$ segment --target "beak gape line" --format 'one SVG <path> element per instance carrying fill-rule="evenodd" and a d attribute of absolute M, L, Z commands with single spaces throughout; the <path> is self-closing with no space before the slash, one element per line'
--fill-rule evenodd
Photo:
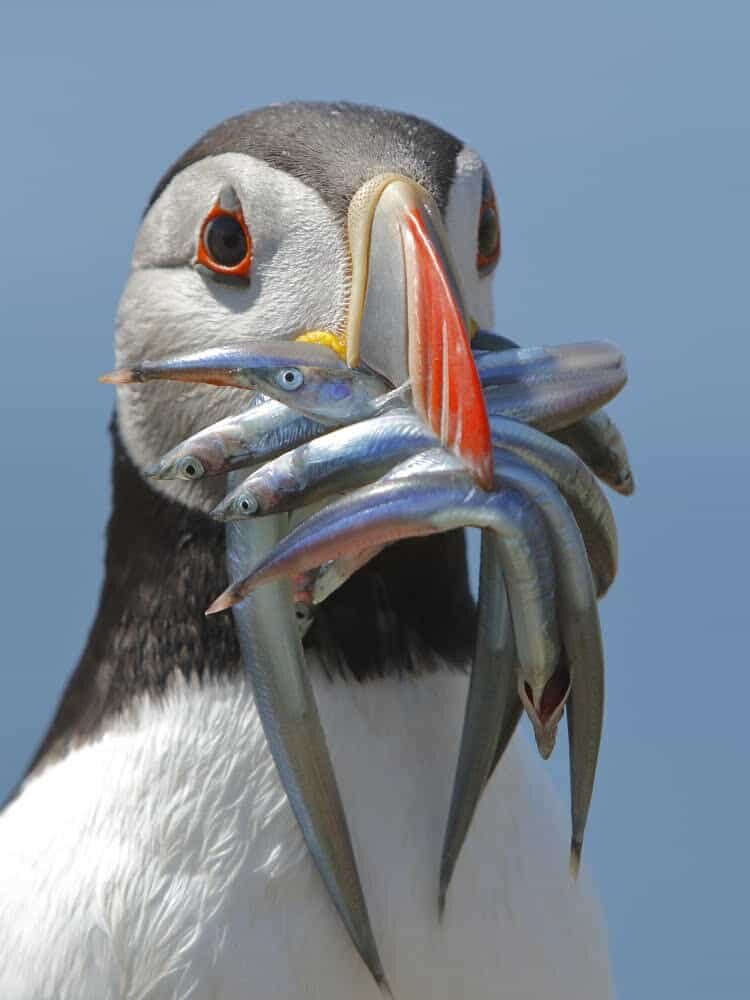
<path fill-rule="evenodd" d="M 622 437 L 601 409 L 626 383 L 624 359 L 614 345 L 599 343 L 522 350 L 498 335 L 480 332 L 471 344 L 463 292 L 438 210 L 429 194 L 408 178 L 387 174 L 366 184 L 353 199 L 348 220 L 353 275 L 343 363 L 336 332 L 314 331 L 295 340 L 240 343 L 179 358 L 143 362 L 102 379 L 117 384 L 163 379 L 234 386 L 262 392 L 267 401 L 201 431 L 172 449 L 148 472 L 155 477 L 193 479 L 229 473 L 230 492 L 213 514 L 226 523 L 231 584 L 206 613 L 233 608 L 240 644 L 271 753 L 308 848 L 356 948 L 385 993 L 388 989 L 369 918 L 345 816 L 304 659 L 297 617 L 306 628 L 316 606 L 385 546 L 401 539 L 472 526 L 482 530 L 478 629 L 465 718 L 435 897 L 442 913 L 456 863 L 480 798 L 525 709 L 542 756 L 550 756 L 561 716 L 567 716 L 571 785 L 571 870 L 577 872 L 594 781 L 603 720 L 604 659 L 597 600 L 612 583 L 618 563 L 614 517 L 596 477 L 623 493 L 632 492 L 633 481 Z M 289 532 L 286 513 L 322 504 Z"/>

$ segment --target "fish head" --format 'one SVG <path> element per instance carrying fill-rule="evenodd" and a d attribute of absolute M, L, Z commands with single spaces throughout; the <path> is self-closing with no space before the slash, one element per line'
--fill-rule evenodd
<path fill-rule="evenodd" d="M 214 519 L 225 522 L 241 520 L 251 517 L 259 512 L 259 504 L 257 496 L 251 489 L 240 486 L 231 492 L 211 513 Z"/>
<path fill-rule="evenodd" d="M 190 482 L 202 479 L 206 474 L 206 467 L 196 454 L 179 454 L 173 457 L 166 456 L 156 464 L 144 470 L 148 477 L 154 479 L 179 479 Z"/>
<path fill-rule="evenodd" d="M 357 397 L 357 373 L 348 368 L 306 366 L 297 364 L 274 367 L 255 368 L 252 378 L 263 392 L 295 409 L 324 423 L 334 425 L 347 419 L 353 403 Z"/>
<path fill-rule="evenodd" d="M 174 447 L 156 463 L 144 470 L 146 476 L 158 480 L 179 480 L 191 483 L 195 483 L 207 476 L 217 475 L 224 465 L 226 458 L 224 445 L 221 435 L 213 433 L 202 433 Z"/>

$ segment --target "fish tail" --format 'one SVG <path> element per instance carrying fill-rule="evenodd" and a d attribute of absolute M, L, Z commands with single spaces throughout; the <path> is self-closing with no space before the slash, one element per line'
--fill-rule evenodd
<path fill-rule="evenodd" d="M 570 873 L 573 879 L 577 880 L 580 871 L 582 847 L 582 842 L 574 837 L 571 841 L 569 865 L 570 869 Z"/>

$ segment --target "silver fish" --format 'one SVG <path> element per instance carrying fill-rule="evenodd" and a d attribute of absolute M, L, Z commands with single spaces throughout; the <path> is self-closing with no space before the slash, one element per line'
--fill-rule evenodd
<path fill-rule="evenodd" d="M 487 781 L 489 781 L 500 762 L 515 732 L 523 711 L 523 705 L 515 687 L 508 697 L 504 714 L 501 723 L 496 743 L 495 750 Z"/>
<path fill-rule="evenodd" d="M 549 382 L 553 384 L 567 378 L 575 380 L 583 376 L 593 377 L 609 372 L 618 372 L 623 381 L 627 378 L 624 355 L 613 343 L 606 341 L 588 341 L 541 347 L 518 347 L 491 353 L 481 354 L 475 358 L 477 370 L 484 388 L 522 381 L 528 384 Z"/>
<path fill-rule="evenodd" d="M 312 857 L 357 950 L 384 993 L 390 994 L 369 920 L 343 807 L 309 678 L 292 608 L 289 584 L 283 579 L 255 594 L 233 611 L 244 663 L 250 675 L 257 706 L 270 749 L 290 803 Z M 273 549 L 286 527 L 287 518 L 282 515 L 255 522 L 236 522 L 227 527 L 229 572 L 235 574 L 258 556 Z"/>
<path fill-rule="evenodd" d="M 231 416 L 196 433 L 172 449 L 145 473 L 149 476 L 160 479 L 181 479 L 195 481 L 207 476 L 216 476 L 237 468 L 269 460 L 306 441 L 325 433 L 327 427 L 291 409 L 280 401 L 268 400 L 235 416 Z"/>
<path fill-rule="evenodd" d="M 488 414 L 508 417 L 531 425 L 548 433 L 584 420 L 612 399 L 624 385 L 625 379 L 620 371 L 606 371 L 598 375 L 567 376 L 557 381 L 531 382 L 521 379 L 516 382 L 490 386 L 484 390 Z"/>
<path fill-rule="evenodd" d="M 513 640 L 502 628 L 509 629 L 504 587 L 496 558 L 488 546 L 488 532 L 483 534 L 480 574 L 478 635 L 462 739 L 441 864 L 439 904 L 442 911 L 449 882 L 484 785 L 515 730 L 523 704 L 532 720 L 541 754 L 548 757 L 554 744 L 554 733 L 573 685 L 582 685 L 588 690 L 576 694 L 579 707 L 571 740 L 571 799 L 573 822 L 571 864 L 574 869 L 580 856 L 586 819 L 591 799 L 602 726 L 604 659 L 594 585 L 583 541 L 575 519 L 553 483 L 543 474 L 519 462 L 511 453 L 495 450 L 497 480 L 537 502 L 546 519 L 558 573 L 561 633 L 570 675 L 559 682 L 554 676 L 543 693 L 544 718 L 527 696 L 522 682 L 516 695 Z"/>
<path fill-rule="evenodd" d="M 552 479 L 571 508 L 582 533 L 594 576 L 598 596 L 603 596 L 613 581 L 617 572 L 618 552 L 616 524 L 611 508 L 592 472 L 574 452 L 554 439 L 526 425 L 500 417 L 489 417 L 494 444 L 511 452 Z"/>
<path fill-rule="evenodd" d="M 589 675 L 586 683 L 580 684 L 573 683 L 566 706 L 571 794 L 572 828 L 570 852 L 570 869 L 574 878 L 578 876 L 585 828 L 593 790 L 602 727 L 604 698 L 604 673 Z"/>
<path fill-rule="evenodd" d="M 515 730 L 521 706 L 516 687 L 516 660 L 511 619 L 496 537 L 486 528 L 482 533 L 480 568 L 477 634 L 459 754 L 441 856 L 438 903 L 440 914 L 444 910 L 447 892 L 457 860 L 484 788 L 494 767 L 499 750 L 501 755 Z"/>
<path fill-rule="evenodd" d="M 532 424 L 542 430 L 548 431 L 567 426 L 589 415 L 611 400 L 625 385 L 627 378 L 624 356 L 616 346 L 605 341 L 566 344 L 555 347 L 537 347 L 509 349 L 480 355 L 475 360 L 484 390 L 489 413 L 503 415 Z"/>
<path fill-rule="evenodd" d="M 330 426 L 335 426 L 374 416 L 382 410 L 384 404 L 380 397 L 387 396 L 391 387 L 381 376 L 368 371 L 348 368 L 334 351 L 321 345 L 294 341 L 250 342 L 207 350 L 158 362 L 144 361 L 101 377 L 100 381 L 121 384 L 163 379 L 260 390 L 271 397 L 285 403 L 295 410 Z"/>
<path fill-rule="evenodd" d="M 536 705 L 559 660 L 555 572 L 550 556 L 545 522 L 537 508 L 511 489 L 489 494 L 478 488 L 468 474 L 446 452 L 438 451 L 406 462 L 375 484 L 358 490 L 327 505 L 290 532 L 267 557 L 259 562 L 248 576 L 231 585 L 208 609 L 209 614 L 231 607 L 267 581 L 322 565 L 329 560 L 408 537 L 417 537 L 469 526 L 488 528 L 495 532 L 508 590 L 520 670 Z"/>
<path fill-rule="evenodd" d="M 133 365 L 116 370 L 100 377 L 99 381 L 114 384 L 127 384 L 158 380 L 194 382 L 251 389 L 256 387 L 252 376 L 257 369 L 279 369 L 299 365 L 330 369 L 345 369 L 346 365 L 335 351 L 323 345 L 297 341 L 272 339 L 260 341 L 243 341 L 158 361 L 143 360 Z"/>
<path fill-rule="evenodd" d="M 383 416 L 336 430 L 302 445 L 268 462 L 253 472 L 215 508 L 211 515 L 221 521 L 295 509 L 327 496 L 370 483 L 411 455 L 437 445 L 437 439 L 415 415 L 404 413 Z"/>
<path fill-rule="evenodd" d="M 575 869 L 581 852 L 587 815 L 592 796 L 603 722 L 604 672 L 604 653 L 594 583 L 581 533 L 570 510 L 553 482 L 541 473 L 514 459 L 512 455 L 496 451 L 495 456 L 500 479 L 537 503 L 547 521 L 558 575 L 561 636 L 570 680 L 559 683 L 551 698 L 541 700 L 546 714 L 540 721 L 552 737 L 565 705 L 576 693 L 570 741 L 571 805 L 573 824 L 571 863 Z M 525 704 L 523 689 L 518 691 Z"/>
<path fill-rule="evenodd" d="M 596 476 L 622 495 L 629 495 L 634 492 L 635 482 L 622 435 L 613 420 L 605 412 L 595 412 L 581 418 L 574 423 L 557 429 L 548 426 L 541 427 L 573 450 L 592 470 Z M 520 347 L 516 342 L 497 334 L 479 330 L 472 341 L 472 347 L 478 360 L 487 352 L 505 352 Z M 509 407 L 516 407 L 516 413 L 501 412 L 502 404 L 499 400 L 493 407 L 495 414 L 507 416 L 517 416 L 519 420 L 524 419 L 523 412 L 530 412 L 530 404 L 523 398 L 512 399 L 511 389 L 507 389 Z M 553 407 L 555 400 L 548 398 L 546 405 Z M 537 424 L 530 416 L 526 422 Z"/>

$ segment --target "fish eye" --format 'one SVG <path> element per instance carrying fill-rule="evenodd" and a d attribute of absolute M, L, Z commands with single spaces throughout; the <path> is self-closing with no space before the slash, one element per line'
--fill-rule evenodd
<path fill-rule="evenodd" d="M 206 472 L 203 465 L 195 456 L 186 456 L 178 462 L 177 472 L 180 478 L 187 480 L 194 480 L 202 478 Z"/>
<path fill-rule="evenodd" d="M 255 513 L 258 508 L 258 504 L 254 496 L 251 494 L 242 493 L 236 500 L 236 508 L 241 515 L 249 515 Z"/>
<path fill-rule="evenodd" d="M 241 205 L 233 189 L 227 188 L 222 190 L 217 201 L 206 216 L 202 224 L 199 236 L 196 263 L 220 280 L 227 279 L 247 284 L 249 280 L 252 252 L 252 243 Z"/>
<path fill-rule="evenodd" d="M 482 199 L 479 216 L 477 235 L 477 268 L 481 276 L 489 274 L 493 271 L 499 261 L 501 250 L 501 233 L 499 215 L 494 190 L 487 174 L 484 175 L 482 190 Z"/>
<path fill-rule="evenodd" d="M 301 387 L 304 381 L 304 377 L 301 371 L 296 368 L 287 368 L 280 371 L 277 377 L 277 381 L 280 387 L 288 391 L 294 391 Z"/>

